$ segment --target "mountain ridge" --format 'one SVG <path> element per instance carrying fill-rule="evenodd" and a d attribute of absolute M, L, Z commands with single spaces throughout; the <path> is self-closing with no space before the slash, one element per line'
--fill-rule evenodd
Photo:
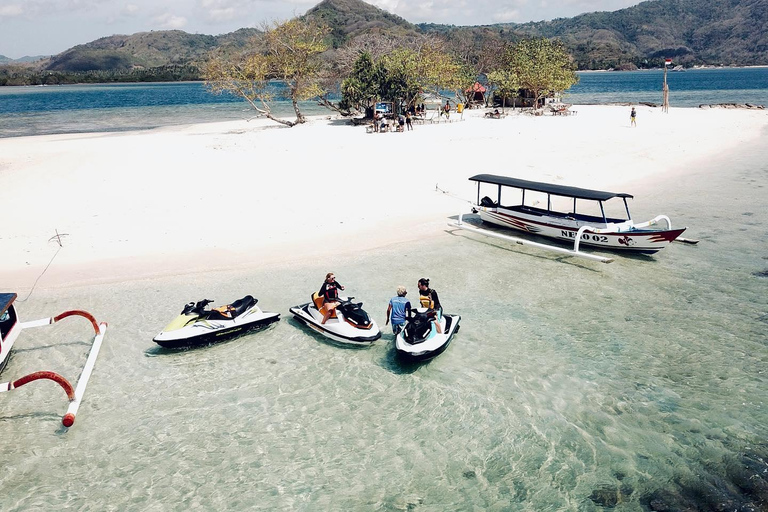
<path fill-rule="evenodd" d="M 678 65 L 768 65 L 768 0 L 650 0 L 618 11 L 585 13 L 574 17 L 518 24 L 513 23 L 473 26 L 460 26 L 426 23 L 416 24 L 360 0 L 323 0 L 301 17 L 329 24 L 331 42 L 334 48 L 363 33 L 385 33 L 400 37 L 412 34 L 438 34 L 458 45 L 471 45 L 476 55 L 486 51 L 490 42 L 513 42 L 525 37 L 559 38 L 573 55 L 579 69 L 630 69 L 661 66 L 664 58 L 673 58 Z M 262 33 L 256 28 L 243 28 L 230 33 L 216 36 L 189 33 L 179 30 L 141 32 L 130 35 L 112 35 L 73 47 L 59 54 L 30 62 L 0 60 L 0 72 L 11 67 L 14 72 L 63 73 L 94 72 L 124 74 L 148 69 L 182 67 L 188 68 L 187 76 L 202 64 L 210 51 L 224 47 L 244 49 L 252 37 Z"/>

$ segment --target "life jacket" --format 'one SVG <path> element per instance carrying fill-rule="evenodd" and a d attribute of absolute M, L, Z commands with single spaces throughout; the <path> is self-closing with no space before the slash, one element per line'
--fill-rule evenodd
<path fill-rule="evenodd" d="M 430 292 L 429 295 L 421 295 L 420 293 L 419 299 L 421 306 L 422 307 L 430 309 L 434 309 L 434 302 L 431 296 Z"/>
<path fill-rule="evenodd" d="M 338 299 L 338 289 L 336 283 L 326 284 L 324 296 L 325 301 L 334 301 Z"/>

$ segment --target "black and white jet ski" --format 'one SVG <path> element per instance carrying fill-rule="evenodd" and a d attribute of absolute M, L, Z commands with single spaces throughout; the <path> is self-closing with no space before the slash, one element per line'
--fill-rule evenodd
<path fill-rule="evenodd" d="M 212 344 L 238 337 L 254 330 L 266 327 L 280 319 L 280 313 L 263 312 L 257 305 L 258 300 L 249 295 L 230 304 L 210 310 L 204 308 L 214 301 L 205 299 L 196 303 L 192 302 L 186 304 L 180 315 L 169 324 L 152 340 L 165 348 L 178 348 L 191 347 Z"/>
<path fill-rule="evenodd" d="M 358 345 L 369 345 L 381 337 L 380 329 L 375 322 L 362 307 L 362 303 L 351 302 L 354 297 L 339 297 L 340 304 L 335 308 L 326 323 L 322 325 L 323 315 L 322 309 L 323 299 L 316 291 L 312 296 L 312 302 L 290 308 L 290 312 L 294 315 L 296 319 L 312 329 L 337 342 Z"/>
<path fill-rule="evenodd" d="M 438 333 L 434 323 L 430 318 L 428 308 L 411 309 L 403 329 L 397 334 L 395 345 L 398 356 L 406 360 L 415 361 L 423 361 L 437 356 L 447 348 L 453 336 L 459 329 L 460 315 L 445 315 L 440 311 L 436 312 L 442 333 Z"/>

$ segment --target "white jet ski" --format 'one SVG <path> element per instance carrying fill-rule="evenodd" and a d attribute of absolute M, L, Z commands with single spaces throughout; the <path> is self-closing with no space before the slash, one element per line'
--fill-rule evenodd
<path fill-rule="evenodd" d="M 164 348 L 182 348 L 213 344 L 241 336 L 249 332 L 265 327 L 280 320 L 280 313 L 263 312 L 257 305 L 258 300 L 249 295 L 243 298 L 221 307 L 210 310 L 205 309 L 213 300 L 205 299 L 196 303 L 192 302 L 186 304 L 182 312 L 152 340 Z"/>
<path fill-rule="evenodd" d="M 437 356 L 447 348 L 453 336 L 459 329 L 460 315 L 447 315 L 439 311 L 432 313 L 437 315 L 441 328 L 442 333 L 438 333 L 435 324 L 431 319 L 428 308 L 410 309 L 404 328 L 397 334 L 395 344 L 397 355 L 405 360 L 414 361 L 423 361 Z"/>
<path fill-rule="evenodd" d="M 290 308 L 290 312 L 294 315 L 297 320 L 314 330 L 333 340 L 341 343 L 357 345 L 369 345 L 381 337 L 381 333 L 375 321 L 371 319 L 367 312 L 362 309 L 362 303 L 351 302 L 354 297 L 339 297 L 340 304 L 335 308 L 326 323 L 322 325 L 323 313 L 323 299 L 316 291 L 312 296 L 312 302 Z"/>

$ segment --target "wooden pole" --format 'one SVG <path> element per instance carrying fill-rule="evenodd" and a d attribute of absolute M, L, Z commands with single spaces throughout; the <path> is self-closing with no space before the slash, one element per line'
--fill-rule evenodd
<path fill-rule="evenodd" d="M 667 69 L 668 65 L 665 60 L 664 68 L 663 89 L 663 106 L 662 108 L 663 112 L 668 113 L 669 103 L 669 91 L 667 83 Z"/>

